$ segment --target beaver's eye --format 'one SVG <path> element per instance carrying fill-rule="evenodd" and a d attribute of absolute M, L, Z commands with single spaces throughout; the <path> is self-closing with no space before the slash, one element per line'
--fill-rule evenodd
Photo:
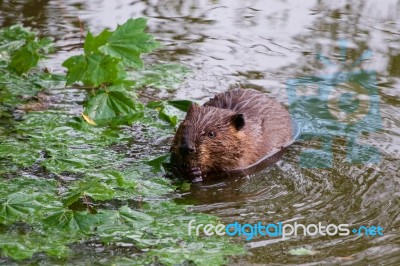
<path fill-rule="evenodd" d="M 211 131 L 208 133 L 208 137 L 213 138 L 217 135 L 216 134 L 214 131 Z"/>

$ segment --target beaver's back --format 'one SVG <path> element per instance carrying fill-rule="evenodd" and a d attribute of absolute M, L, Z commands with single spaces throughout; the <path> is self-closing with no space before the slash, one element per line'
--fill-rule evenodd
<path fill-rule="evenodd" d="M 264 93 L 251 89 L 237 89 L 218 94 L 212 99 L 205 103 L 204 106 L 211 106 L 223 109 L 228 109 L 244 115 L 245 125 L 243 129 L 248 137 L 252 140 L 252 150 L 248 152 L 255 152 L 258 154 L 254 157 L 261 157 L 271 151 L 275 148 L 279 148 L 288 143 L 292 137 L 292 131 L 290 114 L 279 102 L 267 97 Z"/>

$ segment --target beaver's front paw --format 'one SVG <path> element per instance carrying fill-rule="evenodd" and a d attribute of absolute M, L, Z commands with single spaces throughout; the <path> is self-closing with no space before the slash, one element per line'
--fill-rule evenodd
<path fill-rule="evenodd" d="M 197 182 L 201 182 L 203 181 L 203 177 L 202 172 L 200 168 L 201 167 L 192 167 L 189 171 L 188 173 L 190 178 L 193 183 Z"/>

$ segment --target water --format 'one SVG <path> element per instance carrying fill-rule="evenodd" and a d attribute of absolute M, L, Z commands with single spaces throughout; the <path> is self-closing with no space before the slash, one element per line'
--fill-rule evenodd
<path fill-rule="evenodd" d="M 332 167 L 325 169 L 302 168 L 299 161 L 300 154 L 310 148 L 318 149 L 322 145 L 320 139 L 304 139 L 293 146 L 279 163 L 252 177 L 205 185 L 193 185 L 190 191 L 180 195 L 176 201 L 195 202 L 193 210 L 217 215 L 226 223 L 237 221 L 244 223 L 268 222 L 329 223 L 348 223 L 355 226 L 366 225 L 379 225 L 384 228 L 384 236 L 378 237 L 354 236 L 337 236 L 293 237 L 285 240 L 259 237 L 247 243 L 250 255 L 233 259 L 232 263 L 242 264 L 249 263 L 292 264 L 302 263 L 310 265 L 330 264 L 395 265 L 400 262 L 400 100 L 400 1 L 302 1 L 197 1 L 193 0 L 183 1 L 77 1 L 0 1 L 0 25 L 5 26 L 20 22 L 56 39 L 60 51 L 45 63 L 56 71 L 62 71 L 61 62 L 72 54 L 70 45 L 80 43 L 81 27 L 89 28 L 96 33 L 107 27 L 112 28 L 132 17 L 144 16 L 149 19 L 149 29 L 165 46 L 145 59 L 149 62 L 175 62 L 188 66 L 193 71 L 175 93 L 163 93 L 159 96 L 205 101 L 215 93 L 239 86 L 256 88 L 275 98 L 289 107 L 296 107 L 296 115 L 305 125 L 306 134 L 313 130 L 340 136 L 332 138 Z M 318 123 L 309 124 L 313 117 L 307 115 L 308 103 L 299 98 L 292 101 L 290 106 L 286 88 L 289 80 L 304 77 L 326 76 L 338 72 L 347 73 L 362 70 L 376 71 L 376 81 L 356 79 L 379 91 L 380 130 L 374 131 L 374 125 L 366 125 L 367 132 L 357 134 L 356 143 L 369 144 L 379 150 L 381 160 L 364 164 L 352 164 L 347 161 L 347 139 L 336 124 L 327 124 L 328 132 Z M 288 256 L 289 250 L 302 247 L 315 251 L 313 256 Z M 304 94 L 315 94 L 315 83 L 306 83 Z M 371 56 L 352 67 L 367 49 L 372 52 Z M 341 40 L 346 40 L 346 55 L 341 47 Z M 352 91 L 355 87 L 344 86 L 344 90 Z M 324 60 L 317 60 L 318 54 L 324 55 Z"/>

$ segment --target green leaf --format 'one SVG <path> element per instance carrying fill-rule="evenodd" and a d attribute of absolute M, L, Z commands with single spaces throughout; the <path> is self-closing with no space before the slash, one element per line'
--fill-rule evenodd
<path fill-rule="evenodd" d="M 317 252 L 315 251 L 304 248 L 296 248 L 298 249 L 293 249 L 289 250 L 289 254 L 292 255 L 300 256 L 309 255 L 313 255 Z"/>
<path fill-rule="evenodd" d="M 180 185 L 179 187 L 181 191 L 190 191 L 190 186 L 191 188 L 192 183 L 190 183 L 185 180 L 180 184 Z"/>
<path fill-rule="evenodd" d="M 37 201 L 35 201 L 32 195 L 27 195 L 20 193 L 16 193 L 8 196 L 4 202 L 0 204 L 0 221 L 13 221 L 22 220 L 29 215 L 33 214 L 35 210 L 39 205 Z"/>
<path fill-rule="evenodd" d="M 69 210 L 62 210 L 53 213 L 46 218 L 43 222 L 49 227 L 56 227 L 65 230 L 69 232 L 75 232 L 88 233 L 93 229 L 91 228 L 99 222 L 96 216 L 87 212 L 81 212 Z"/>
<path fill-rule="evenodd" d="M 142 52 L 143 53 L 148 53 L 159 46 L 159 43 L 153 39 L 152 35 L 145 33 L 144 31 L 146 27 L 146 20 L 143 18 L 136 19 L 130 19 L 125 23 L 123 25 L 119 25 L 117 28 L 109 37 L 106 44 L 100 47 L 99 50 L 108 55 L 118 58 L 122 59 L 125 64 L 129 66 L 134 67 L 140 68 L 143 66 L 143 62 L 140 56 Z"/>
<path fill-rule="evenodd" d="M 76 182 L 70 190 L 67 197 L 65 197 L 63 201 L 65 208 L 71 205 L 77 201 L 84 196 L 88 196 L 95 200 L 99 200 L 101 201 L 113 199 L 115 191 L 110 187 L 103 183 L 97 179 L 92 179 L 94 180 L 82 181 Z"/>
<path fill-rule="evenodd" d="M 46 38 L 40 39 L 36 38 L 35 33 L 29 31 L 29 30 L 19 25 L 0 30 L 0 51 L 6 51 L 7 56 L 5 56 L 6 60 L 2 62 L 8 63 L 7 62 L 9 58 L 10 61 L 8 65 L 9 69 L 20 75 L 27 72 L 34 67 L 36 67 L 39 60 L 43 55 L 52 51 L 53 43 L 50 38 Z M 0 57 L 4 58 L 4 54 Z"/>
<path fill-rule="evenodd" d="M 95 54 L 87 56 L 87 69 L 85 73 L 84 84 L 97 86 L 101 84 L 106 82 L 111 83 L 117 80 L 121 71 L 123 71 L 119 64 L 121 62 L 117 59 L 106 55 Z"/>
<path fill-rule="evenodd" d="M 135 80 L 136 83 L 134 87 L 136 89 L 146 88 L 149 87 L 160 90 L 174 91 L 178 88 L 186 76 L 189 71 L 187 67 L 179 64 L 155 64 L 157 65 L 146 66 L 146 68 L 130 73 L 129 74 L 129 79 Z"/>
<path fill-rule="evenodd" d="M 41 56 L 45 55 L 46 54 L 54 52 L 54 43 L 52 38 L 46 37 L 47 38 L 42 38 L 35 42 L 38 44 L 38 51 Z"/>
<path fill-rule="evenodd" d="M 88 189 L 85 191 L 84 195 L 86 195 L 90 197 L 95 200 L 106 201 L 104 200 L 109 200 L 113 199 L 115 192 L 113 189 L 109 187 L 104 184 L 99 183 L 97 184 L 92 186 Z"/>
<path fill-rule="evenodd" d="M 170 107 L 166 105 L 161 109 L 159 113 L 159 117 L 163 120 L 169 122 L 172 126 L 176 126 L 178 122 L 178 117 L 176 116 L 174 111 L 172 111 Z"/>
<path fill-rule="evenodd" d="M 193 101 L 185 100 L 171 100 L 167 101 L 168 104 L 184 112 L 188 112 L 187 111 L 189 107 L 192 102 Z"/>
<path fill-rule="evenodd" d="M 125 72 L 120 64 L 120 60 L 119 59 L 97 53 L 94 53 L 89 55 L 85 55 L 74 56 L 64 61 L 62 65 L 68 69 L 67 78 L 67 86 L 80 81 L 85 85 L 96 87 L 104 83 L 111 83 L 123 78 L 125 76 Z"/>
<path fill-rule="evenodd" d="M 98 48 L 103 45 L 106 44 L 107 40 L 112 33 L 109 30 L 105 29 L 99 35 L 95 37 L 89 31 L 85 39 L 84 48 L 84 52 L 87 56 L 88 55 L 99 52 Z"/>
<path fill-rule="evenodd" d="M 117 211 L 103 210 L 99 211 L 97 216 L 101 225 L 108 229 L 111 228 L 108 226 L 118 226 L 127 225 L 136 229 L 154 222 L 154 218 L 151 216 L 142 212 L 134 210 L 127 206 L 123 206 Z"/>
<path fill-rule="evenodd" d="M 16 24 L 18 25 L 9 26 L 11 27 L 1 29 L 0 34 L 0 44 L 8 43 L 12 41 L 19 40 L 33 40 L 35 37 L 35 33 L 31 31 L 27 28 L 22 26 L 21 24 Z"/>
<path fill-rule="evenodd" d="M 71 191 L 69 194 L 63 201 L 64 206 L 67 207 L 71 205 L 76 202 L 83 196 L 84 190 L 79 189 L 75 191 Z"/>
<path fill-rule="evenodd" d="M 162 164 L 165 163 L 169 162 L 170 158 L 170 156 L 169 154 L 165 154 L 157 157 L 148 161 L 147 160 L 147 164 L 151 166 L 157 171 L 161 171 Z"/>
<path fill-rule="evenodd" d="M 77 171 L 80 169 L 84 169 L 89 167 L 89 165 L 86 160 L 82 160 L 78 158 L 62 157 L 55 156 L 50 158 L 49 158 L 40 163 L 40 165 L 46 168 L 46 169 L 55 173 L 59 173 L 67 171 L 75 170 Z"/>
<path fill-rule="evenodd" d="M 133 225 L 139 226 L 143 226 L 152 223 L 155 219 L 149 215 L 145 214 L 145 213 L 134 210 L 133 210 L 127 206 L 124 206 L 119 209 L 119 214 L 124 223 L 128 223 L 130 225 L 135 226 Z"/>
<path fill-rule="evenodd" d="M 149 102 L 146 106 L 148 108 L 156 109 L 160 109 L 164 107 L 164 102 L 162 101 L 153 101 Z"/>
<path fill-rule="evenodd" d="M 102 210 L 96 215 L 99 221 L 99 225 L 97 228 L 97 232 L 101 237 L 109 240 L 113 239 L 117 239 L 120 237 L 128 237 L 137 241 L 141 240 L 143 236 L 143 231 L 144 227 L 149 225 L 154 222 L 154 218 L 147 214 L 132 209 L 127 206 L 123 206 L 117 211 Z"/>
<path fill-rule="evenodd" d="M 112 174 L 115 178 L 117 184 L 119 188 L 123 188 L 134 189 L 136 186 L 136 182 L 133 180 L 129 180 L 124 176 L 120 173 L 116 172 L 118 173 L 112 173 Z"/>
<path fill-rule="evenodd" d="M 24 45 L 25 45 L 25 40 L 17 40 L 6 42 L 5 43 L 3 39 L 3 42 L 0 41 L 0 51 L 3 52 L 3 51 L 9 53 L 7 54 L 12 54 L 13 52 L 17 50 Z M 2 54 L 2 58 L 4 55 L 5 54 Z"/>
<path fill-rule="evenodd" d="M 36 251 L 36 249 L 32 249 L 23 245 L 24 244 L 18 243 L 0 243 L 0 245 L 2 252 L 5 256 L 13 258 L 15 260 L 20 260 L 27 259 L 33 256 L 33 255 Z"/>
<path fill-rule="evenodd" d="M 87 61 L 84 55 L 78 55 L 70 57 L 62 63 L 62 66 L 66 67 L 68 70 L 66 84 L 70 85 L 76 82 L 83 81 L 85 75 L 85 71 L 87 67 Z"/>
<path fill-rule="evenodd" d="M 143 105 L 139 102 L 130 97 L 127 92 L 110 87 L 109 86 L 108 90 L 102 89 L 97 91 L 95 95 L 90 98 L 87 103 L 84 113 L 98 124 L 101 124 L 111 122 L 124 121 L 130 123 L 142 117 L 143 115 Z"/>
<path fill-rule="evenodd" d="M 38 62 L 40 57 L 37 51 L 38 47 L 37 43 L 30 42 L 15 52 L 12 57 L 9 65 L 10 69 L 11 69 L 19 74 L 25 73 L 27 72 L 32 68 L 36 66 Z"/>
<path fill-rule="evenodd" d="M 59 230 L 50 231 L 46 231 L 46 233 L 40 232 L 42 228 L 37 231 L 33 229 L 27 233 L 23 232 L 17 232 L 13 230 L 7 234 L 0 234 L 0 247 L 2 254 L 16 260 L 29 259 L 35 252 L 45 252 L 47 255 L 60 258 L 61 257 L 66 257 L 69 253 L 69 248 L 65 245 L 65 241 L 72 241 L 73 239 L 70 234 L 63 233 Z"/>
<path fill-rule="evenodd" d="M 170 125 L 174 126 L 178 123 L 178 119 L 177 114 L 174 109 L 173 111 L 171 108 L 165 101 L 155 101 L 147 104 L 146 107 L 158 110 L 159 114 L 159 118 L 169 123 Z"/>

